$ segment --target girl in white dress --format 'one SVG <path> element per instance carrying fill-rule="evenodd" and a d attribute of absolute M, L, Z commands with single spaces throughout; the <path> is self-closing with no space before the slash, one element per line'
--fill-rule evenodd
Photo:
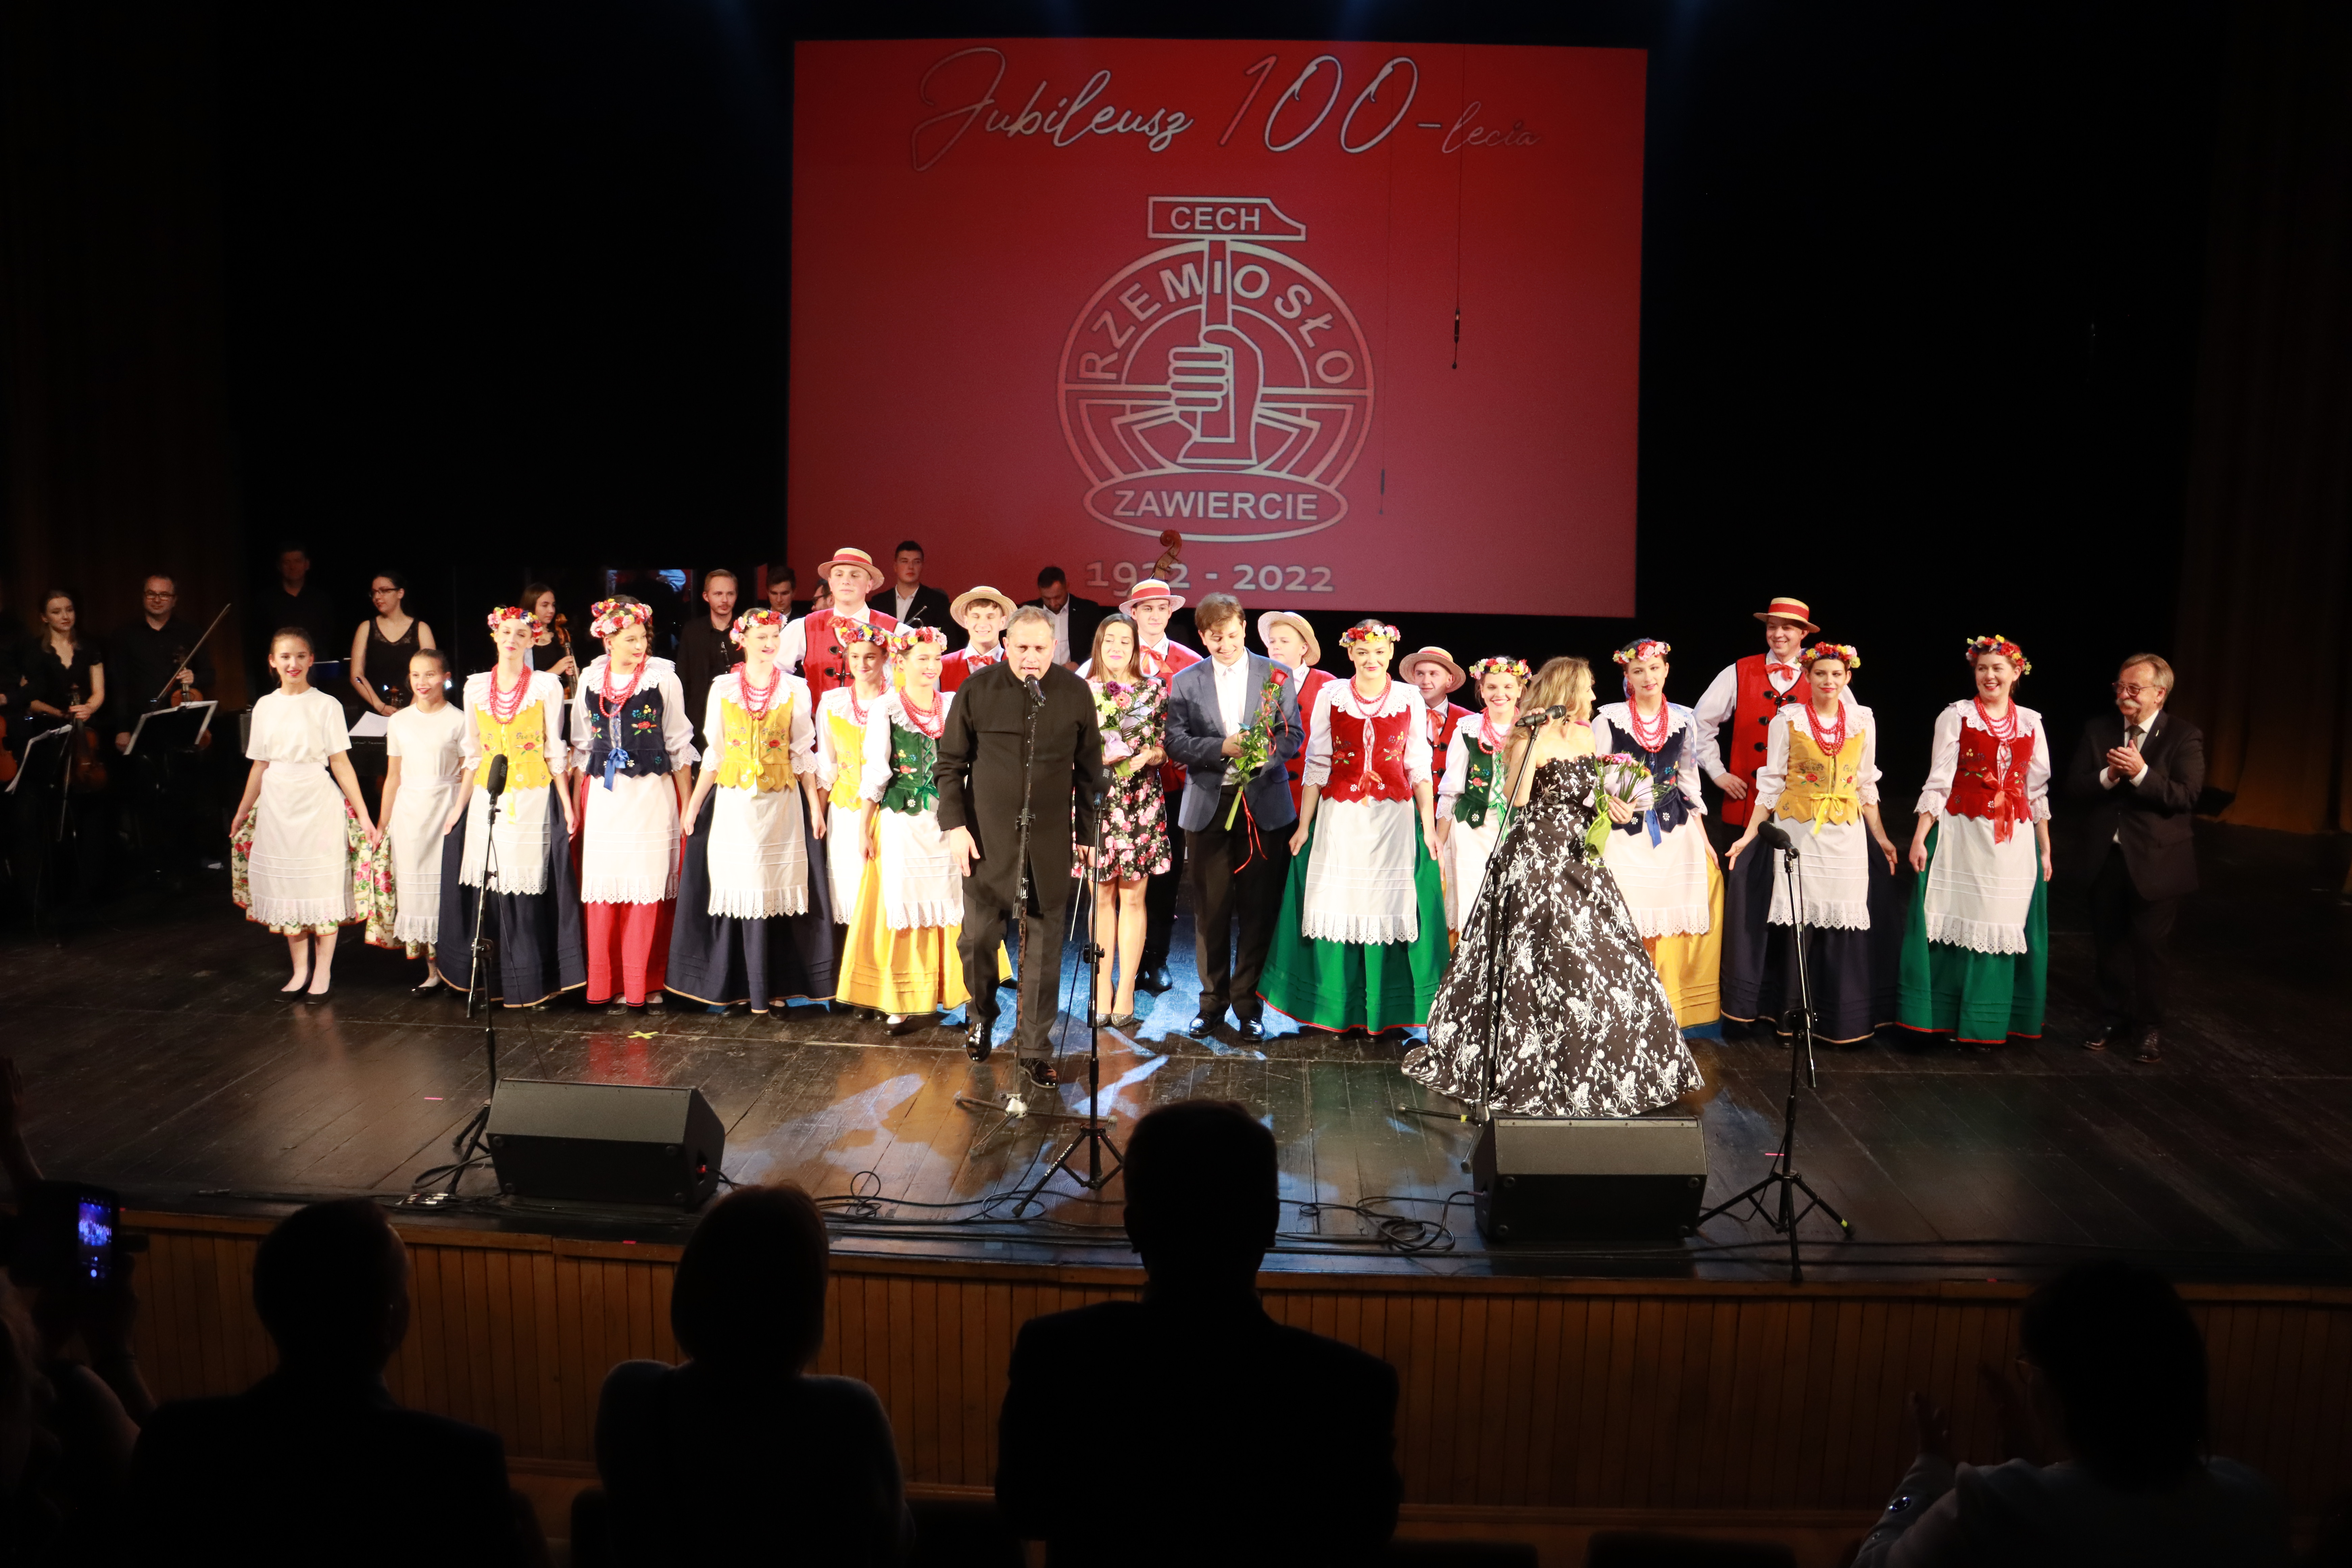
<path fill-rule="evenodd" d="M 581 675 L 572 706 L 573 763 L 579 771 L 580 880 L 587 954 L 586 1004 L 599 1007 L 618 999 L 632 1008 L 662 1000 L 678 874 L 679 826 L 696 755 L 688 702 L 671 661 L 649 656 L 651 609 L 635 599 L 621 595 L 592 605 L 592 630 L 605 647 Z"/>
<path fill-rule="evenodd" d="M 859 794 L 866 734 L 871 712 L 889 690 L 888 631 L 862 622 L 843 621 L 837 630 L 851 683 L 825 691 L 818 700 L 814 721 L 818 782 L 827 793 L 827 827 L 824 834 L 834 921 L 845 925 L 852 920 L 865 871 L 864 837 L 865 804 Z"/>
<path fill-rule="evenodd" d="M 324 999 L 331 992 L 332 961 L 340 926 L 366 917 L 354 897 L 355 866 L 379 840 L 348 757 L 349 741 L 340 702 L 309 685 L 308 671 L 315 658 L 308 637 L 299 628 L 286 628 L 273 637 L 269 658 L 281 687 L 255 703 L 247 752 L 253 764 L 231 828 L 233 841 L 252 817 L 247 889 L 239 900 L 252 921 L 287 937 L 293 974 L 281 992 Z"/>
<path fill-rule="evenodd" d="M 1456 941 L 1468 912 L 1479 898 L 1487 862 L 1500 838 L 1507 815 L 1504 793 L 1507 785 L 1500 763 L 1517 715 L 1517 705 L 1533 676 L 1524 660 L 1499 657 L 1482 659 L 1470 668 L 1485 709 L 1479 724 L 1458 723 L 1448 743 L 1436 796 L 1436 816 L 1449 937 Z"/>
<path fill-rule="evenodd" d="M 464 687 L 465 760 L 471 783 L 445 819 L 441 926 L 433 965 L 444 983 L 463 989 L 473 981 L 472 944 L 478 905 L 481 934 L 496 942 L 496 972 L 485 977 L 488 996 L 515 1006 L 532 1005 L 586 983 L 582 908 L 569 846 L 575 821 L 562 730 L 562 685 L 555 674 L 530 668 L 533 618 L 520 606 L 500 606 L 486 616 L 499 654 L 493 670 L 468 677 Z M 506 761 L 505 789 L 494 807 L 487 788 L 500 757 Z"/>
<path fill-rule="evenodd" d="M 379 820 L 393 873 L 395 910 L 392 936 L 410 958 L 431 958 L 438 938 L 443 825 L 460 802 L 464 785 L 465 714 L 446 700 L 447 656 L 428 647 L 413 655 L 407 666 L 412 701 L 394 710 L 387 723 L 387 768 Z M 441 984 L 428 963 L 424 979 L 414 990 L 429 991 Z"/>
<path fill-rule="evenodd" d="M 1610 832 L 1602 853 L 1640 931 L 1684 1031 L 1719 1034 L 1723 881 L 1715 850 L 1706 836 L 1693 710 L 1664 700 L 1670 646 L 1656 639 L 1636 638 L 1613 656 L 1622 671 L 1626 700 L 1601 707 L 1591 721 L 1598 753 L 1631 755 L 1650 773 L 1655 805 Z"/>

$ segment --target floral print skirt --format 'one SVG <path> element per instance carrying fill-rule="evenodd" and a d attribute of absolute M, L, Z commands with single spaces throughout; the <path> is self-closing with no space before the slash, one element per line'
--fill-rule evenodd
<path fill-rule="evenodd" d="M 1106 790 L 1101 826 L 1102 863 L 1097 868 L 1097 881 L 1127 881 L 1168 872 L 1172 863 L 1164 794 L 1159 769 L 1149 766 L 1121 778 L 1114 771 Z M 1074 859 L 1073 875 L 1080 871 Z"/>

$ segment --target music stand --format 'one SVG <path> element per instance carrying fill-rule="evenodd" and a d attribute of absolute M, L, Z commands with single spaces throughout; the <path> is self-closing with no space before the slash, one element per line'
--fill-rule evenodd
<path fill-rule="evenodd" d="M 142 742 L 149 742 L 155 750 L 176 750 L 195 747 L 206 733 L 218 705 L 215 700 L 185 703 L 173 708 L 151 710 L 138 717 L 124 754 L 131 757 L 139 754 Z"/>

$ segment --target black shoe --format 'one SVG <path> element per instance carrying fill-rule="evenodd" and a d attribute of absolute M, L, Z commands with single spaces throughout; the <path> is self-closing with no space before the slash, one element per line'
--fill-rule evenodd
<path fill-rule="evenodd" d="M 1216 1021 L 1205 1016 L 1196 1015 L 1182 1030 L 1185 1035 L 1197 1040 L 1206 1040 L 1211 1038 Z"/>
<path fill-rule="evenodd" d="M 1144 966 L 1137 978 L 1136 988 L 1139 991 L 1154 994 L 1161 994 L 1171 988 L 1172 981 L 1166 964 L 1162 963 Z"/>
<path fill-rule="evenodd" d="M 2084 1048 L 2088 1051 L 2102 1052 L 2122 1037 L 2124 1030 L 2120 1026 L 2107 1025 L 2101 1027 L 2098 1032 L 2084 1041 Z"/>
<path fill-rule="evenodd" d="M 1261 1020 L 1253 1017 L 1241 1019 L 1236 1029 L 1240 1037 L 1245 1042 L 1254 1044 L 1262 1042 L 1265 1037 L 1265 1030 Z"/>
<path fill-rule="evenodd" d="M 1064 1080 L 1052 1060 L 1046 1058 L 1024 1059 L 1022 1066 L 1032 1086 L 1042 1089 L 1057 1088 Z"/>
<path fill-rule="evenodd" d="M 328 988 L 313 992 L 307 990 L 300 994 L 300 999 L 307 1002 L 323 1002 L 329 1000 L 332 994 L 331 983 Z M 2141 1059 L 2152 1059 L 2147 1057 Z"/>
<path fill-rule="evenodd" d="M 412 994 L 427 994 L 436 990 L 445 989 L 444 984 L 436 977 L 429 976 L 426 980 L 410 988 Z"/>
<path fill-rule="evenodd" d="M 2161 1060 L 2161 1055 L 2158 1032 L 2151 1027 L 2142 1034 L 2132 1059 L 2138 1064 L 2152 1064 Z"/>
<path fill-rule="evenodd" d="M 973 1017 L 968 1021 L 965 1031 L 965 1047 L 969 1059 L 976 1063 L 988 1061 L 992 1052 L 993 1018 Z"/>

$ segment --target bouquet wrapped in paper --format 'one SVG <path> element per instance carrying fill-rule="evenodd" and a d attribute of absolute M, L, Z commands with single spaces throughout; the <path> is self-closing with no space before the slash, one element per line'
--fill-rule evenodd
<path fill-rule="evenodd" d="M 1616 826 L 1605 804 L 1612 799 L 1622 802 L 1638 816 L 1655 808 L 1655 787 L 1651 773 L 1642 762 L 1628 753 L 1615 752 L 1601 756 L 1592 803 L 1596 815 L 1585 836 L 1585 857 L 1588 863 L 1599 862 L 1609 834 Z"/>
<path fill-rule="evenodd" d="M 1238 751 L 1232 762 L 1244 787 L 1236 790 L 1225 826 L 1230 830 L 1246 795 L 1246 785 L 1273 755 L 1273 732 L 1280 716 L 1281 691 L 1291 672 L 1285 666 L 1274 664 L 1261 690 L 1255 718 L 1240 732 Z"/>
<path fill-rule="evenodd" d="M 1165 710 L 1166 687 L 1161 681 L 1149 680 L 1133 682 L 1106 681 L 1093 693 L 1102 742 L 1102 761 L 1117 778 L 1129 778 L 1137 770 L 1137 757 L 1160 743 Z"/>

